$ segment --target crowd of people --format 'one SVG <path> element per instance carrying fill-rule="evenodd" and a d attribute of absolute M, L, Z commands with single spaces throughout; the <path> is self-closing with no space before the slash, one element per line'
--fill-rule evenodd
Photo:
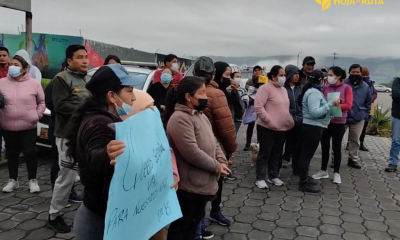
<path fill-rule="evenodd" d="M 32 65 L 27 51 L 19 50 L 11 60 L 7 48 L 0 47 L 0 122 L 8 160 L 9 180 L 2 192 L 12 192 L 19 187 L 18 176 L 19 157 L 22 152 L 27 167 L 30 193 L 41 191 L 36 175 L 38 165 L 35 152 L 36 127 L 46 108 L 50 110 L 49 138 L 52 144 L 52 156 L 53 162 L 50 174 L 53 191 L 47 226 L 57 232 L 66 233 L 71 231 L 71 227 L 63 220 L 62 211 L 69 206 L 69 201 L 81 203 L 75 217 L 74 232 L 77 240 L 103 239 L 109 189 L 117 158 L 125 150 L 125 143 L 115 139 L 115 130 L 109 126 L 148 108 L 158 109 L 170 145 L 174 182 L 171 188 L 175 188 L 183 216 L 170 225 L 167 234 L 163 228 L 150 239 L 157 240 L 165 239 L 174 240 L 211 239 L 214 234 L 205 228 L 206 203 L 211 202 L 210 220 L 228 228 L 232 222 L 221 213 L 222 192 L 225 181 L 237 179 L 229 166 L 234 163 L 234 155 L 238 146 L 236 138 L 239 128 L 245 123 L 247 127 L 245 151 L 250 150 L 254 128 L 256 128 L 259 150 L 255 169 L 256 173 L 255 186 L 261 189 L 269 189 L 269 184 L 280 186 L 285 184 L 280 178 L 280 170 L 291 165 L 294 175 L 299 176 L 299 190 L 304 192 L 319 193 L 317 180 L 329 178 L 328 165 L 331 158 L 334 184 L 341 184 L 340 174 L 343 138 L 348 129 L 348 168 L 361 169 L 359 150 L 368 151 L 364 143 L 365 133 L 373 111 L 373 103 L 377 96 L 368 69 L 357 64 L 351 65 L 348 72 L 337 66 L 319 70 L 314 69 L 316 62 L 313 57 L 305 57 L 302 69 L 293 65 L 272 67 L 267 75 L 260 66 L 253 67 L 253 76 L 247 82 L 246 87 L 241 86 L 241 73 L 233 71 L 227 62 L 214 62 L 210 57 L 200 57 L 194 62 L 193 76 L 183 77 L 179 69 L 177 56 L 170 54 L 165 59 L 163 68 L 155 72 L 153 82 L 147 91 L 132 88 L 139 83 L 126 72 L 117 56 L 111 55 L 106 58 L 104 65 L 97 70 L 88 82 L 86 77 L 89 66 L 87 50 L 81 45 L 72 45 L 67 48 L 65 59 L 60 72 L 43 91 L 39 81 L 41 77 L 40 72 Z M 400 78 L 396 78 L 393 83 L 392 130 L 392 145 L 389 165 L 385 170 L 390 173 L 396 171 L 399 160 L 400 144 Z M 321 170 L 310 176 L 309 167 L 317 149 L 321 145 L 322 152 Z M 83 198 L 74 191 L 74 183 L 80 180 L 84 187 Z"/>

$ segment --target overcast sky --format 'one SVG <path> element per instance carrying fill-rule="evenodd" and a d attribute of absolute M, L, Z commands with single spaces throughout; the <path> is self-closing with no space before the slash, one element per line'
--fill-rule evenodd
<path fill-rule="evenodd" d="M 231 56 L 257 56 L 290 55 L 296 56 L 301 51 L 305 55 L 329 55 L 335 51 L 342 55 L 359 57 L 368 56 L 379 57 L 383 56 L 400 57 L 400 15 L 398 11 L 400 7 L 400 0 L 383 0 L 385 5 L 334 5 L 333 0 L 330 8 L 322 12 L 321 7 L 315 0 L 204 0 L 198 1 L 186 0 L 32 0 L 33 16 L 33 31 L 38 32 L 71 35 L 78 35 L 81 28 L 83 37 L 104 42 L 151 52 L 155 52 L 168 53 L 172 52 L 181 56 L 185 54 L 191 56 L 208 55 Z M 17 27 L 24 23 L 24 14 L 16 11 L 0 8 L 0 33 L 18 33 Z"/>

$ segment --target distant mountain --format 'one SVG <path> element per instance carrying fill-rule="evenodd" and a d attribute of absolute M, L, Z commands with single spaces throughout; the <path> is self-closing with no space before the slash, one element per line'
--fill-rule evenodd
<path fill-rule="evenodd" d="M 400 59 L 390 58 L 365 58 L 345 57 L 341 56 L 335 61 L 335 65 L 343 68 L 347 70 L 352 64 L 357 63 L 368 68 L 370 71 L 371 78 L 378 83 L 386 83 L 391 81 L 395 77 L 400 77 Z M 222 61 L 242 66 L 251 66 L 259 65 L 270 69 L 274 65 L 280 65 L 284 67 L 289 64 L 297 65 L 297 57 L 289 56 L 281 56 L 259 57 L 232 57 L 210 56 L 215 61 Z M 317 68 L 323 67 L 328 68 L 333 65 L 333 57 L 316 57 Z M 299 67 L 301 68 L 302 61 L 305 56 L 301 56 L 299 60 Z"/>

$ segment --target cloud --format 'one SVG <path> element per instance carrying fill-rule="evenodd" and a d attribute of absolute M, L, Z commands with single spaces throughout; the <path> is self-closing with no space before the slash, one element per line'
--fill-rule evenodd
<path fill-rule="evenodd" d="M 193 1 L 183 0 L 165 1 L 157 0 L 135 1 L 85 0 L 33 0 L 32 4 L 33 12 L 33 31 L 70 35 L 79 35 L 80 28 L 84 37 L 104 42 L 152 52 L 160 48 L 159 52 L 190 56 L 211 55 L 234 56 L 261 56 L 284 55 L 296 56 L 300 52 L 306 55 L 328 55 L 335 51 L 343 55 L 400 57 L 400 32 L 396 30 L 400 24 L 400 16 L 398 12 L 400 1 L 384 0 L 385 5 L 352 5 L 348 6 L 332 4 L 330 8 L 322 12 L 321 7 L 315 0 L 254 0 L 250 1 L 234 0 L 211 0 Z M 18 32 L 17 27 L 24 23 L 24 14 L 6 9 L 0 9 L 0 21 L 7 24 L 1 24 L 0 32 Z"/>

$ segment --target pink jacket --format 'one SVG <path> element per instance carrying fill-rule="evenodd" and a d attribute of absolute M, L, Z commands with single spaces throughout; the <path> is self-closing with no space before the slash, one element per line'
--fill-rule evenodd
<path fill-rule="evenodd" d="M 0 92 L 4 95 L 5 101 L 5 107 L 0 110 L 0 123 L 3 130 L 10 131 L 21 131 L 33 129 L 37 127 L 38 120 L 42 117 L 45 110 L 44 92 L 39 82 L 31 77 L 28 73 L 20 81 L 16 81 L 8 75 L 6 78 L 0 79 Z"/>

